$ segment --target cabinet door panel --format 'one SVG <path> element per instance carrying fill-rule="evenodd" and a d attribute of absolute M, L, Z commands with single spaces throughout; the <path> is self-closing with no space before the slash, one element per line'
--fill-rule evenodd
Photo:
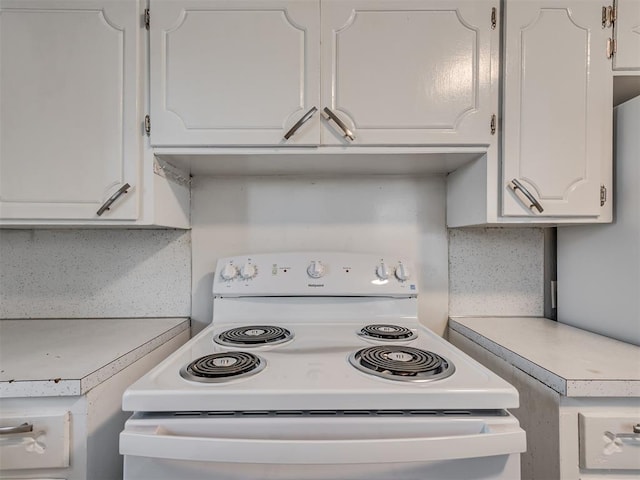
<path fill-rule="evenodd" d="M 492 47 L 497 56 L 498 31 L 491 29 L 491 10 L 499 2 L 483 1 L 348 1 L 328 0 L 322 2 L 323 74 L 323 107 L 328 106 L 353 129 L 356 137 L 355 143 L 374 144 L 466 144 L 487 145 L 494 141 L 489 128 L 491 116 L 497 110 L 497 89 L 492 93 L 491 63 Z M 324 130 L 323 143 L 344 143 L 342 137 L 330 128 Z"/>
<path fill-rule="evenodd" d="M 618 14 L 615 23 L 615 35 L 617 43 L 617 50 L 613 60 L 614 70 L 640 70 L 640 1 L 636 0 L 616 0 Z"/>
<path fill-rule="evenodd" d="M 151 140 L 153 145 L 234 145 L 319 143 L 318 114 L 306 123 L 286 142 L 282 137 L 308 110 L 319 103 L 319 5 L 317 1 L 263 1 L 225 0 L 217 1 L 189 0 L 183 1 L 151 0 Z"/>
<path fill-rule="evenodd" d="M 544 209 L 543 216 L 597 216 L 600 212 L 600 190 L 602 166 L 611 160 L 611 94 L 611 76 L 605 52 L 606 34 L 600 26 L 600 6 L 594 1 L 522 1 L 512 0 L 507 3 L 504 85 L 503 154 L 503 187 L 502 202 L 503 214 L 507 216 L 535 215 L 526 200 L 509 188 L 510 181 L 515 178 L 538 200 Z"/>
<path fill-rule="evenodd" d="M 142 133 L 136 124 L 137 36 L 139 26 L 136 1 L 5 1 L 0 2 L 0 98 L 0 218 L 12 219 L 135 219 L 139 211 L 135 186 L 137 181 L 137 140 Z M 134 189 L 101 217 L 96 216 L 97 208 L 127 181 Z"/>

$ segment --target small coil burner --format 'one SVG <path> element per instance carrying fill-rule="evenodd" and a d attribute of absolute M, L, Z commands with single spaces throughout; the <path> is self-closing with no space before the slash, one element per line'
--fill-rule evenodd
<path fill-rule="evenodd" d="M 180 371 L 180 375 L 184 378 L 188 380 L 206 383 L 215 383 L 237 378 L 249 376 L 255 374 L 264 369 L 266 362 L 261 358 L 251 353 L 245 352 L 223 352 L 204 356 L 197 359 L 184 367 Z"/>
<path fill-rule="evenodd" d="M 393 380 L 412 382 L 423 382 L 443 379 L 453 374 L 455 370 L 454 365 L 444 358 L 432 352 L 406 346 L 385 346 L 366 347 L 354 353 L 349 358 L 350 363 L 358 369 L 366 373 Z"/>
<path fill-rule="evenodd" d="M 370 337 L 379 340 L 391 341 L 406 340 L 412 340 L 418 336 L 411 330 L 405 327 L 388 324 L 371 324 L 362 328 L 358 334 L 365 337 Z"/>
<path fill-rule="evenodd" d="M 217 343 L 228 346 L 244 346 L 248 347 L 265 345 L 266 344 L 272 345 L 282 343 L 289 341 L 293 338 L 293 334 L 288 330 L 280 327 L 274 326 L 256 325 L 258 326 L 246 326 L 227 330 L 217 335 L 213 340 Z"/>

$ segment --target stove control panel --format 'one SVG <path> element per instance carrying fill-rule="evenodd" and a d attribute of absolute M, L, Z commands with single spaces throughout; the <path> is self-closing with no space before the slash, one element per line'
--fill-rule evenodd
<path fill-rule="evenodd" d="M 217 296 L 376 296 L 413 297 L 417 295 L 417 286 L 411 274 L 413 268 L 406 260 L 391 256 L 334 252 L 304 252 L 300 253 L 260 254 L 223 258 L 218 261 L 214 276 L 213 293 Z"/>

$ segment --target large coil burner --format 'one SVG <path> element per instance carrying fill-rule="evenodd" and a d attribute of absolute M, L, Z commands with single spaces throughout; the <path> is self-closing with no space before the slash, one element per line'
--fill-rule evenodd
<path fill-rule="evenodd" d="M 418 336 L 413 331 L 406 327 L 388 324 L 371 324 L 362 328 L 358 334 L 364 337 L 369 337 L 377 340 L 392 341 L 399 341 L 412 340 Z"/>
<path fill-rule="evenodd" d="M 266 362 L 261 358 L 251 353 L 245 352 L 225 352 L 207 355 L 199 358 L 184 367 L 180 370 L 180 375 L 187 380 L 206 383 L 214 383 L 223 382 L 227 380 L 250 376 L 255 374 L 264 369 Z"/>
<path fill-rule="evenodd" d="M 217 343 L 228 346 L 236 346 L 253 347 L 265 345 L 273 345 L 287 342 L 293 339 L 293 334 L 288 330 L 282 327 L 267 325 L 254 325 L 235 328 L 225 331 L 217 335 L 213 340 Z"/>
<path fill-rule="evenodd" d="M 406 346 L 388 345 L 363 348 L 348 357 L 351 364 L 363 372 L 387 379 L 410 382 L 423 382 L 439 380 L 446 378 L 453 374 L 455 370 L 455 366 L 443 357 L 432 352 Z"/>

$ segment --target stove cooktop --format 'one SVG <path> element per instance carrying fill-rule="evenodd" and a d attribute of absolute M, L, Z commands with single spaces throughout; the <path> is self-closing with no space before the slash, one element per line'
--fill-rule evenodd
<path fill-rule="evenodd" d="M 134 411 L 230 411 L 385 409 L 499 409 L 516 407 L 518 403 L 516 390 L 486 369 L 467 357 L 434 333 L 417 323 L 405 322 L 378 324 L 321 322 L 317 323 L 288 322 L 283 326 L 274 322 L 267 325 L 211 325 L 128 389 L 123 400 L 123 409 Z M 387 338 L 363 335 L 368 330 L 407 336 L 392 342 Z M 248 343 L 220 343 L 229 337 L 249 338 Z M 258 338 L 275 338 L 273 342 L 257 342 Z"/>

